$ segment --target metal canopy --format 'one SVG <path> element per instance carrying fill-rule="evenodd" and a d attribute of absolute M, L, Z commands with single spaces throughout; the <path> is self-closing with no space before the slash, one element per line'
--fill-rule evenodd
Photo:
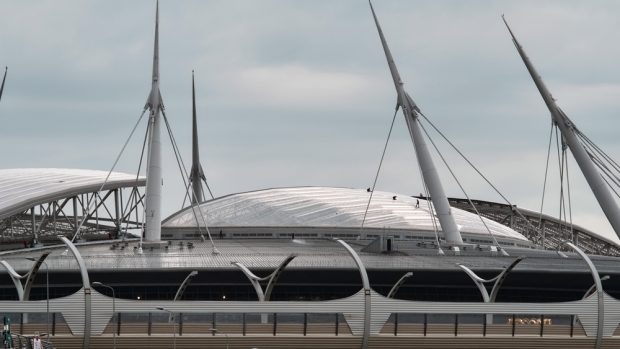
<path fill-rule="evenodd" d="M 104 171 L 74 169 L 38 168 L 30 168 L 26 169 L 6 169 L 0 170 L 0 220 L 26 210 L 34 205 L 86 193 L 98 191 L 105 180 L 108 173 Z M 130 174 L 116 172 L 112 172 L 106 184 L 102 190 L 108 190 L 117 188 L 143 186 L 145 185 L 145 178 Z"/>

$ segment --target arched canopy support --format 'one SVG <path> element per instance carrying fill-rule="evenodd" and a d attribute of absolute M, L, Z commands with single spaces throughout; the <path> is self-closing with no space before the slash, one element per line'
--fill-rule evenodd
<path fill-rule="evenodd" d="M 457 264 L 472 280 L 478 288 L 485 303 L 491 303 L 495 302 L 498 293 L 504 281 L 508 275 L 525 257 L 519 255 L 510 265 L 506 267 L 495 277 L 487 280 L 480 277 L 473 271 L 469 268 L 461 264 Z M 490 283 L 494 282 L 490 295 L 485 285 L 486 283 Z M 492 324 L 492 314 L 487 314 L 487 323 Z"/>
<path fill-rule="evenodd" d="M 31 268 L 29 272 L 25 275 L 26 279 L 24 286 L 24 299 L 27 300 L 29 299 L 30 291 L 35 279 L 36 275 L 44 261 L 51 252 L 52 251 L 46 251 L 39 257 Z"/>
<path fill-rule="evenodd" d="M 26 274 L 22 275 L 18 274 L 5 260 L 0 261 L 0 265 L 2 265 L 8 272 L 16 288 L 18 295 L 18 300 L 29 300 L 30 291 L 35 278 L 38 271 L 41 265 L 46 258 L 51 252 L 47 251 L 42 254 L 31 268 Z M 21 283 L 24 278 L 25 280 L 24 284 Z"/>
<path fill-rule="evenodd" d="M 595 344 L 595 348 L 598 349 L 601 347 L 604 328 L 604 292 L 602 286 L 602 282 L 600 277 L 598 271 L 593 263 L 586 253 L 569 241 L 566 241 L 561 244 L 566 245 L 572 249 L 585 261 L 589 268 L 593 278 L 597 295 L 598 308 L 597 315 L 597 331 Z"/>
<path fill-rule="evenodd" d="M 259 301 L 263 301 L 265 300 L 264 293 L 261 286 L 259 282 L 261 279 L 250 271 L 246 266 L 238 262 L 234 262 L 230 263 L 232 264 L 239 268 L 249 280 L 254 288 L 257 295 Z"/>
<path fill-rule="evenodd" d="M 195 270 L 190 272 L 181 284 L 178 289 L 174 297 L 174 301 L 178 300 L 182 297 L 184 292 L 191 282 L 194 276 L 195 276 L 199 273 Z"/>
<path fill-rule="evenodd" d="M 231 264 L 235 265 L 242 271 L 252 284 L 255 290 L 260 301 L 269 301 L 273 288 L 277 282 L 281 274 L 284 269 L 296 256 L 295 254 L 291 254 L 270 274 L 264 277 L 259 277 L 250 271 L 247 267 L 242 264 L 238 262 L 232 262 Z M 264 281 L 268 281 L 265 291 L 264 291 L 259 283 Z"/>
<path fill-rule="evenodd" d="M 24 299 L 24 288 L 21 282 L 21 279 L 25 277 L 25 275 L 23 276 L 19 275 L 5 260 L 1 260 L 0 263 L 7 271 L 11 279 L 15 286 L 16 290 L 18 294 L 18 299 L 21 301 L 25 300 Z"/>
<path fill-rule="evenodd" d="M 412 276 L 414 274 L 411 272 L 407 272 L 395 283 L 389 292 L 387 296 L 387 298 L 393 298 L 400 288 L 408 278 Z"/>
<path fill-rule="evenodd" d="M 362 343 L 361 349 L 367 349 L 370 331 L 371 303 L 371 292 L 368 275 L 366 270 L 359 255 L 355 252 L 351 246 L 342 240 L 336 238 L 336 241 L 342 245 L 346 249 L 349 254 L 354 260 L 357 266 L 361 276 L 364 293 L 364 298 L 365 302 L 364 307 L 364 321 Z"/>
<path fill-rule="evenodd" d="M 90 341 L 91 319 L 91 293 L 90 282 L 87 270 L 83 259 L 81 255 L 76 247 L 70 240 L 63 236 L 59 236 L 59 239 L 64 243 L 74 256 L 78 264 L 80 271 L 83 283 L 84 299 L 84 323 L 83 344 L 83 348 L 89 348 Z"/>

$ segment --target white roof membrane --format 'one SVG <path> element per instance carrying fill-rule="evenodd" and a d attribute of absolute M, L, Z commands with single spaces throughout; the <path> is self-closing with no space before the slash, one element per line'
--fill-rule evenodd
<path fill-rule="evenodd" d="M 199 207 L 209 226 L 226 227 L 343 227 L 360 228 L 370 194 L 364 189 L 358 189 L 323 187 L 294 187 L 262 190 L 229 195 L 201 203 Z M 417 199 L 409 196 L 390 192 L 375 191 L 363 227 L 433 231 L 434 227 L 427 200 L 419 200 L 419 207 L 416 207 Z M 478 216 L 460 209 L 452 208 L 452 213 L 461 232 L 488 236 L 488 231 Z M 185 208 L 166 219 L 162 224 L 165 228 L 184 227 L 196 227 L 196 220 L 191 208 Z M 492 233 L 498 236 L 528 241 L 526 237 L 508 227 L 488 219 L 482 218 Z M 200 225 L 204 226 L 200 214 L 197 213 Z M 438 230 L 442 231 L 437 221 Z"/>
<path fill-rule="evenodd" d="M 0 219 L 19 213 L 35 205 L 84 193 L 93 192 L 99 190 L 103 184 L 108 173 L 107 171 L 75 169 L 40 168 L 28 168 L 26 169 L 0 169 Z M 112 172 L 103 190 L 135 186 L 144 186 L 145 178 L 140 176 L 137 180 L 135 175 L 117 172 Z"/>

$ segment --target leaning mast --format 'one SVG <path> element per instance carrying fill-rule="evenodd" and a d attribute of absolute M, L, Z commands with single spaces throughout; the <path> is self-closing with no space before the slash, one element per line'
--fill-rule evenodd
<path fill-rule="evenodd" d="M 574 124 L 562 110 L 557 105 L 554 99 L 516 38 L 504 17 L 501 16 L 511 36 L 514 44 L 527 69 L 540 93 L 546 105 L 549 110 L 553 121 L 559 128 L 566 143 L 570 149 L 576 161 L 603 211 L 619 238 L 620 236 L 620 209 L 617 203 L 605 182 L 585 149 L 578 139 L 574 131 L 576 128 Z"/>
<path fill-rule="evenodd" d="M 158 23 L 159 13 L 157 2 L 156 9 L 156 15 L 154 41 L 153 66 L 152 77 L 152 87 L 144 109 L 149 109 L 149 137 L 148 152 L 145 215 L 146 225 L 145 236 L 144 238 L 146 242 L 159 242 L 161 239 L 161 195 L 163 182 L 162 175 L 161 146 L 161 113 L 163 106 L 159 85 L 159 56 L 158 33 Z"/>
<path fill-rule="evenodd" d="M 414 146 L 424 181 L 426 184 L 430 193 L 431 199 L 441 226 L 442 231 L 447 243 L 457 245 L 462 245 L 463 241 L 454 218 L 438 174 L 427 146 L 424 140 L 422 131 L 418 121 L 420 110 L 404 89 L 403 84 L 372 5 L 369 0 L 371 9 L 385 54 L 398 96 L 397 107 L 403 108 L 402 109 Z"/>

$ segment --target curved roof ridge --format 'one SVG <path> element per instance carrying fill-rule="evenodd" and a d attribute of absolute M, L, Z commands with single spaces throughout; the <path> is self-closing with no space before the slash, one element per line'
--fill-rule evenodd
<path fill-rule="evenodd" d="M 368 200 L 369 194 L 366 189 L 337 187 L 321 187 L 305 186 L 262 189 L 227 195 L 203 202 L 199 205 L 209 226 L 233 226 L 272 227 L 276 226 L 333 227 L 360 227 Z M 416 208 L 417 198 L 410 196 L 387 191 L 375 190 L 365 221 L 365 227 L 418 230 L 433 230 L 433 223 L 425 201 L 420 198 L 420 205 Z M 488 232 L 477 215 L 455 208 L 451 209 L 462 232 L 488 236 Z M 196 223 L 191 208 L 187 207 L 173 214 L 161 222 L 165 228 L 180 227 L 193 227 Z M 484 218 L 486 224 L 496 236 L 525 240 L 526 237 L 510 228 L 489 219 Z"/>
<path fill-rule="evenodd" d="M 83 169 L 53 168 L 16 168 L 14 169 L 0 169 L 0 219 L 19 213 L 35 205 L 80 194 L 99 190 L 108 175 L 108 171 Z M 112 172 L 104 188 L 106 190 L 132 186 L 145 186 L 146 177 L 140 177 L 136 179 L 136 175 L 119 172 Z"/>

